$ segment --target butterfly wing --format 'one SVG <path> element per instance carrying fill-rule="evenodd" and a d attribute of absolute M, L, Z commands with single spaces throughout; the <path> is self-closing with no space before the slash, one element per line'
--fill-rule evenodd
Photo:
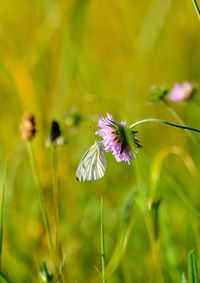
<path fill-rule="evenodd" d="M 76 177 L 78 181 L 85 181 L 96 180 L 101 178 L 104 176 L 107 166 L 104 154 L 104 149 L 102 143 L 98 140 L 96 140 L 94 145 L 90 147 L 88 151 L 85 153 L 80 162 L 76 173 Z"/>

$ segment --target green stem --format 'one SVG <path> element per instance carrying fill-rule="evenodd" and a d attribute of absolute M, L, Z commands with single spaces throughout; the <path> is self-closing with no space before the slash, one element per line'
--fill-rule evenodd
<path fill-rule="evenodd" d="M 167 100 L 163 99 L 162 100 L 162 101 L 168 109 L 176 119 L 177 121 L 183 125 L 185 125 L 185 123 L 184 122 L 178 114 Z"/>
<path fill-rule="evenodd" d="M 200 102 L 196 97 L 192 97 L 191 102 L 192 102 L 198 106 L 200 106 Z"/>
<path fill-rule="evenodd" d="M 194 6 L 198 17 L 200 21 L 200 10 L 196 0 L 192 0 Z"/>
<path fill-rule="evenodd" d="M 144 219 L 150 244 L 152 256 L 153 263 L 155 270 L 156 282 L 163 283 L 164 281 L 164 280 L 161 268 L 160 259 L 160 255 L 161 255 L 159 243 L 158 241 L 155 241 L 154 236 L 152 232 L 152 222 L 150 216 L 150 215 L 143 214 L 144 218 Z"/>
<path fill-rule="evenodd" d="M 37 193 L 40 207 L 41 214 L 45 229 L 47 236 L 48 243 L 52 260 L 54 268 L 58 278 L 60 278 L 59 271 L 59 269 L 56 262 L 56 258 L 54 249 L 53 244 L 50 227 L 45 202 L 41 184 L 38 170 L 34 152 L 33 146 L 31 142 L 28 142 L 28 148 L 30 161 L 32 169 L 33 176 Z"/>
<path fill-rule="evenodd" d="M 181 125 L 179 125 L 163 120 L 151 118 L 147 119 L 141 120 L 131 125 L 129 128 L 132 129 L 137 126 L 144 123 L 149 122 L 153 122 L 166 124 L 166 125 L 174 127 L 183 129 L 193 131 L 200 133 L 200 130 L 190 127 Z"/>
<path fill-rule="evenodd" d="M 6 174 L 6 170 L 7 166 L 5 161 L 3 176 L 2 192 L 1 199 L 1 210 L 0 214 L 1 212 L 0 219 L 0 272 L 2 268 L 2 254 L 3 238 L 3 228 L 4 212 L 4 208 L 5 194 L 5 190 Z"/>
<path fill-rule="evenodd" d="M 105 251 L 104 236 L 104 228 L 103 213 L 103 197 L 101 197 L 101 249 L 102 265 L 102 282 L 105 283 L 106 283 L 105 274 Z"/>
<path fill-rule="evenodd" d="M 62 257 L 62 249 L 61 240 L 60 221 L 60 213 L 59 206 L 60 208 L 59 193 L 58 174 L 57 150 L 57 146 L 53 146 L 53 200 L 54 204 L 55 220 L 56 223 L 55 228 L 55 235 L 56 249 L 58 258 L 60 261 L 61 263 Z"/>
<path fill-rule="evenodd" d="M 162 100 L 165 105 L 167 108 L 176 119 L 178 122 L 184 126 L 186 126 L 184 121 L 183 121 L 179 115 L 174 109 L 171 105 L 167 100 L 164 99 Z M 187 131 L 187 135 L 188 134 L 190 138 L 192 138 L 195 143 L 197 144 L 197 141 L 191 132 Z"/>

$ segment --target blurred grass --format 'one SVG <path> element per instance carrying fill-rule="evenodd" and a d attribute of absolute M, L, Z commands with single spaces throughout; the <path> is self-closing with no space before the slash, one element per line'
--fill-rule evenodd
<path fill-rule="evenodd" d="M 160 125 L 145 125 L 140 127 L 137 136 L 143 146 L 132 166 L 116 162 L 110 153 L 106 154 L 108 168 L 105 177 L 98 182 L 78 183 L 75 179 L 76 169 L 82 155 L 94 143 L 97 118 L 98 114 L 110 113 L 117 119 L 127 120 L 129 124 L 144 118 L 153 117 L 176 122 L 174 118 L 161 103 L 151 105 L 147 103 L 152 85 L 188 80 L 199 83 L 200 72 L 199 68 L 200 54 L 199 22 L 191 1 L 162 1 L 158 0 L 130 1 L 80 0 L 58 1 L 48 0 L 18 1 L 2 0 L 0 7 L 1 24 L 0 29 L 0 97 L 1 104 L 0 135 L 0 161 L 7 155 L 7 179 L 2 264 L 2 272 L 9 282 L 22 283 L 38 282 L 36 261 L 41 267 L 44 260 L 49 271 L 51 266 L 47 240 L 40 218 L 39 206 L 35 193 L 25 145 L 20 136 L 19 129 L 22 114 L 26 109 L 36 114 L 38 132 L 35 142 L 36 155 L 39 165 L 42 185 L 52 228 L 55 224 L 52 197 L 51 162 L 51 150 L 44 148 L 44 142 L 49 133 L 51 120 L 56 118 L 61 124 L 63 134 L 70 142 L 58 149 L 59 161 L 58 165 L 61 196 L 61 227 L 63 251 L 66 255 L 65 265 L 71 282 L 101 282 L 94 266 L 101 270 L 100 235 L 100 195 L 104 197 L 104 225 L 106 256 L 107 264 L 111 258 L 123 234 L 123 227 L 119 224 L 127 197 L 132 190 L 137 188 L 138 193 L 132 213 L 131 224 L 133 228 L 130 232 L 126 248 L 119 260 L 116 255 L 117 267 L 108 281 L 112 283 L 127 282 L 159 282 L 160 275 L 167 282 L 180 282 L 183 271 L 187 275 L 187 252 L 199 246 L 195 236 L 199 233 L 199 220 L 188 207 L 173 191 L 181 190 L 199 212 L 199 176 L 193 180 L 181 161 L 171 156 L 166 160 L 158 185 L 163 198 L 160 207 L 160 233 L 157 245 L 153 242 L 151 220 L 148 204 L 150 189 L 149 178 L 154 158 L 163 148 L 177 146 L 181 147 L 192 157 L 199 171 L 199 154 L 185 132 Z M 191 104 L 173 105 L 186 124 L 199 128 L 199 106 Z M 69 127 L 64 123 L 67 113 L 72 107 L 76 107 L 81 114 L 91 118 L 82 121 L 74 127 Z M 156 253 L 159 249 L 159 255 L 155 263 Z"/>
<path fill-rule="evenodd" d="M 4 164 L 2 185 L 1 199 L 0 212 L 0 269 L 1 271 L 2 259 L 2 252 L 3 240 L 3 236 L 4 220 L 4 214 L 5 198 L 5 187 L 6 183 L 5 185 L 6 179 L 6 161 Z"/>

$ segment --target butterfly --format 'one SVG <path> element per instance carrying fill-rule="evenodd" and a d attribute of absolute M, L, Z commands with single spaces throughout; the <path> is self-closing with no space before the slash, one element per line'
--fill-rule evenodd
<path fill-rule="evenodd" d="M 76 173 L 76 179 L 79 181 L 86 181 L 95 180 L 99 179 L 103 177 L 107 168 L 107 165 L 106 160 L 104 154 L 104 148 L 102 142 L 97 139 L 96 140 L 94 144 L 94 145 L 89 148 L 82 158 L 78 166 Z"/>

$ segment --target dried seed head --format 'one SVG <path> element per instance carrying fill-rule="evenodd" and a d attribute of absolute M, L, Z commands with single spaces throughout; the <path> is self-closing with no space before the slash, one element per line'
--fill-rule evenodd
<path fill-rule="evenodd" d="M 22 119 L 22 122 L 20 128 L 22 136 L 22 138 L 26 141 L 31 141 L 34 137 L 36 133 L 36 125 L 35 118 L 33 114 L 28 112 L 29 113 L 25 113 Z"/>

